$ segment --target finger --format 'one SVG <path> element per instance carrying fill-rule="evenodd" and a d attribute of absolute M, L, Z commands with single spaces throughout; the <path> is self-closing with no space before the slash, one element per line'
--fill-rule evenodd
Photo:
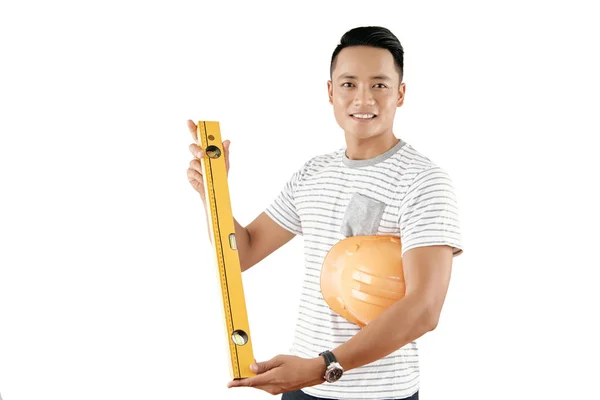
<path fill-rule="evenodd" d="M 193 156 L 197 158 L 202 158 L 204 157 L 204 153 L 202 149 L 196 144 L 192 143 L 191 145 L 190 143 L 189 149 Z"/>
<path fill-rule="evenodd" d="M 227 140 L 223 142 L 222 145 L 225 157 L 227 158 L 229 154 L 230 141 L 228 140 Z"/>
<path fill-rule="evenodd" d="M 198 190 L 204 191 L 204 181 L 202 175 L 201 175 L 196 171 L 192 169 L 188 169 L 187 174 L 188 180 L 193 187 Z"/>
<path fill-rule="evenodd" d="M 258 389 L 266 392 L 272 395 L 276 395 L 280 394 L 284 392 L 284 390 L 281 386 L 277 385 L 267 384 L 269 385 L 265 385 L 253 386 L 254 389 Z"/>
<path fill-rule="evenodd" d="M 191 120 L 188 120 L 187 123 L 188 129 L 189 129 L 194 141 L 194 142 L 198 143 L 197 132 L 197 127 L 195 123 Z"/>
<path fill-rule="evenodd" d="M 269 384 L 272 376 L 272 374 L 265 373 L 267 374 L 263 374 L 248 378 L 239 379 L 239 380 L 230 381 L 228 384 L 228 388 L 235 387 L 254 387 L 261 386 Z"/>
<path fill-rule="evenodd" d="M 228 172 L 230 167 L 229 158 L 230 151 L 229 150 L 230 146 L 230 142 L 231 141 L 227 140 L 223 142 L 224 152 L 225 161 L 226 167 L 227 172 Z"/>
<path fill-rule="evenodd" d="M 269 384 L 266 385 L 250 386 L 256 389 L 262 390 L 270 394 L 275 395 L 280 394 L 284 392 L 283 388 L 277 385 Z M 236 387 L 240 387 L 236 385 L 233 385 L 233 382 L 237 382 L 238 381 L 233 381 L 228 384 L 228 388 Z"/>
<path fill-rule="evenodd" d="M 271 359 L 263 362 L 256 362 L 252 365 L 250 367 L 253 372 L 261 374 L 273 369 L 281 365 L 282 364 L 281 359 L 277 356 L 276 356 Z"/>
<path fill-rule="evenodd" d="M 204 197 L 205 195 L 204 189 L 202 183 L 196 180 L 189 180 L 189 181 L 191 185 L 200 195 Z"/>
<path fill-rule="evenodd" d="M 197 159 L 192 159 L 194 160 L 190 161 L 190 168 L 198 172 L 202 178 L 202 176 L 203 172 L 201 166 L 200 161 Z"/>

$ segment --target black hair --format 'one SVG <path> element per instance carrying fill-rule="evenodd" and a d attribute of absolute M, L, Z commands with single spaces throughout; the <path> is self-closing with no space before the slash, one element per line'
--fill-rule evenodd
<path fill-rule="evenodd" d="M 398 70 L 399 70 L 400 82 L 402 82 L 403 76 L 403 60 L 404 50 L 399 40 L 391 31 L 386 28 L 378 26 L 366 26 L 351 29 L 343 35 L 338 45 L 332 54 L 330 68 L 330 79 L 332 76 L 336 59 L 340 51 L 345 48 L 355 46 L 368 46 L 385 49 L 391 52 Z"/>

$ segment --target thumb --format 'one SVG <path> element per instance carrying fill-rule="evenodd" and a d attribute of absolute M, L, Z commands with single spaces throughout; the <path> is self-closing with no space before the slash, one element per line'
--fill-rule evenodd
<path fill-rule="evenodd" d="M 224 148 L 227 150 L 229 150 L 230 144 L 231 141 L 229 140 L 225 140 L 223 143 Z"/>
<path fill-rule="evenodd" d="M 267 371 L 273 368 L 274 367 L 273 362 L 273 360 L 271 360 L 263 362 L 256 362 L 256 359 L 254 363 L 250 367 L 250 368 L 253 372 L 258 373 L 262 373 Z"/>

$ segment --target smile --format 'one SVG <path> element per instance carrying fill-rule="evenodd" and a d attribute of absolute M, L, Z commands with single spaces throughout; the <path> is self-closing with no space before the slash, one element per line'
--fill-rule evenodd
<path fill-rule="evenodd" d="M 351 114 L 349 115 L 353 118 L 352 119 L 358 122 L 363 123 L 369 122 L 373 120 L 378 116 L 374 114 Z"/>

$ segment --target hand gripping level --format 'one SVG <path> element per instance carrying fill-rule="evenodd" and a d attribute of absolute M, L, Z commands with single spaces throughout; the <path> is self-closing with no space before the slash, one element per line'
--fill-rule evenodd
<path fill-rule="evenodd" d="M 205 191 L 210 208 L 209 223 L 214 252 L 218 269 L 221 287 L 223 307 L 230 353 L 230 370 L 232 379 L 239 379 L 256 375 L 249 369 L 254 359 L 242 281 L 240 261 L 236 245 L 234 220 L 232 213 L 225 161 L 219 122 L 211 121 L 198 121 L 197 126 L 197 135 L 205 156 L 200 160 L 203 173 Z"/>

